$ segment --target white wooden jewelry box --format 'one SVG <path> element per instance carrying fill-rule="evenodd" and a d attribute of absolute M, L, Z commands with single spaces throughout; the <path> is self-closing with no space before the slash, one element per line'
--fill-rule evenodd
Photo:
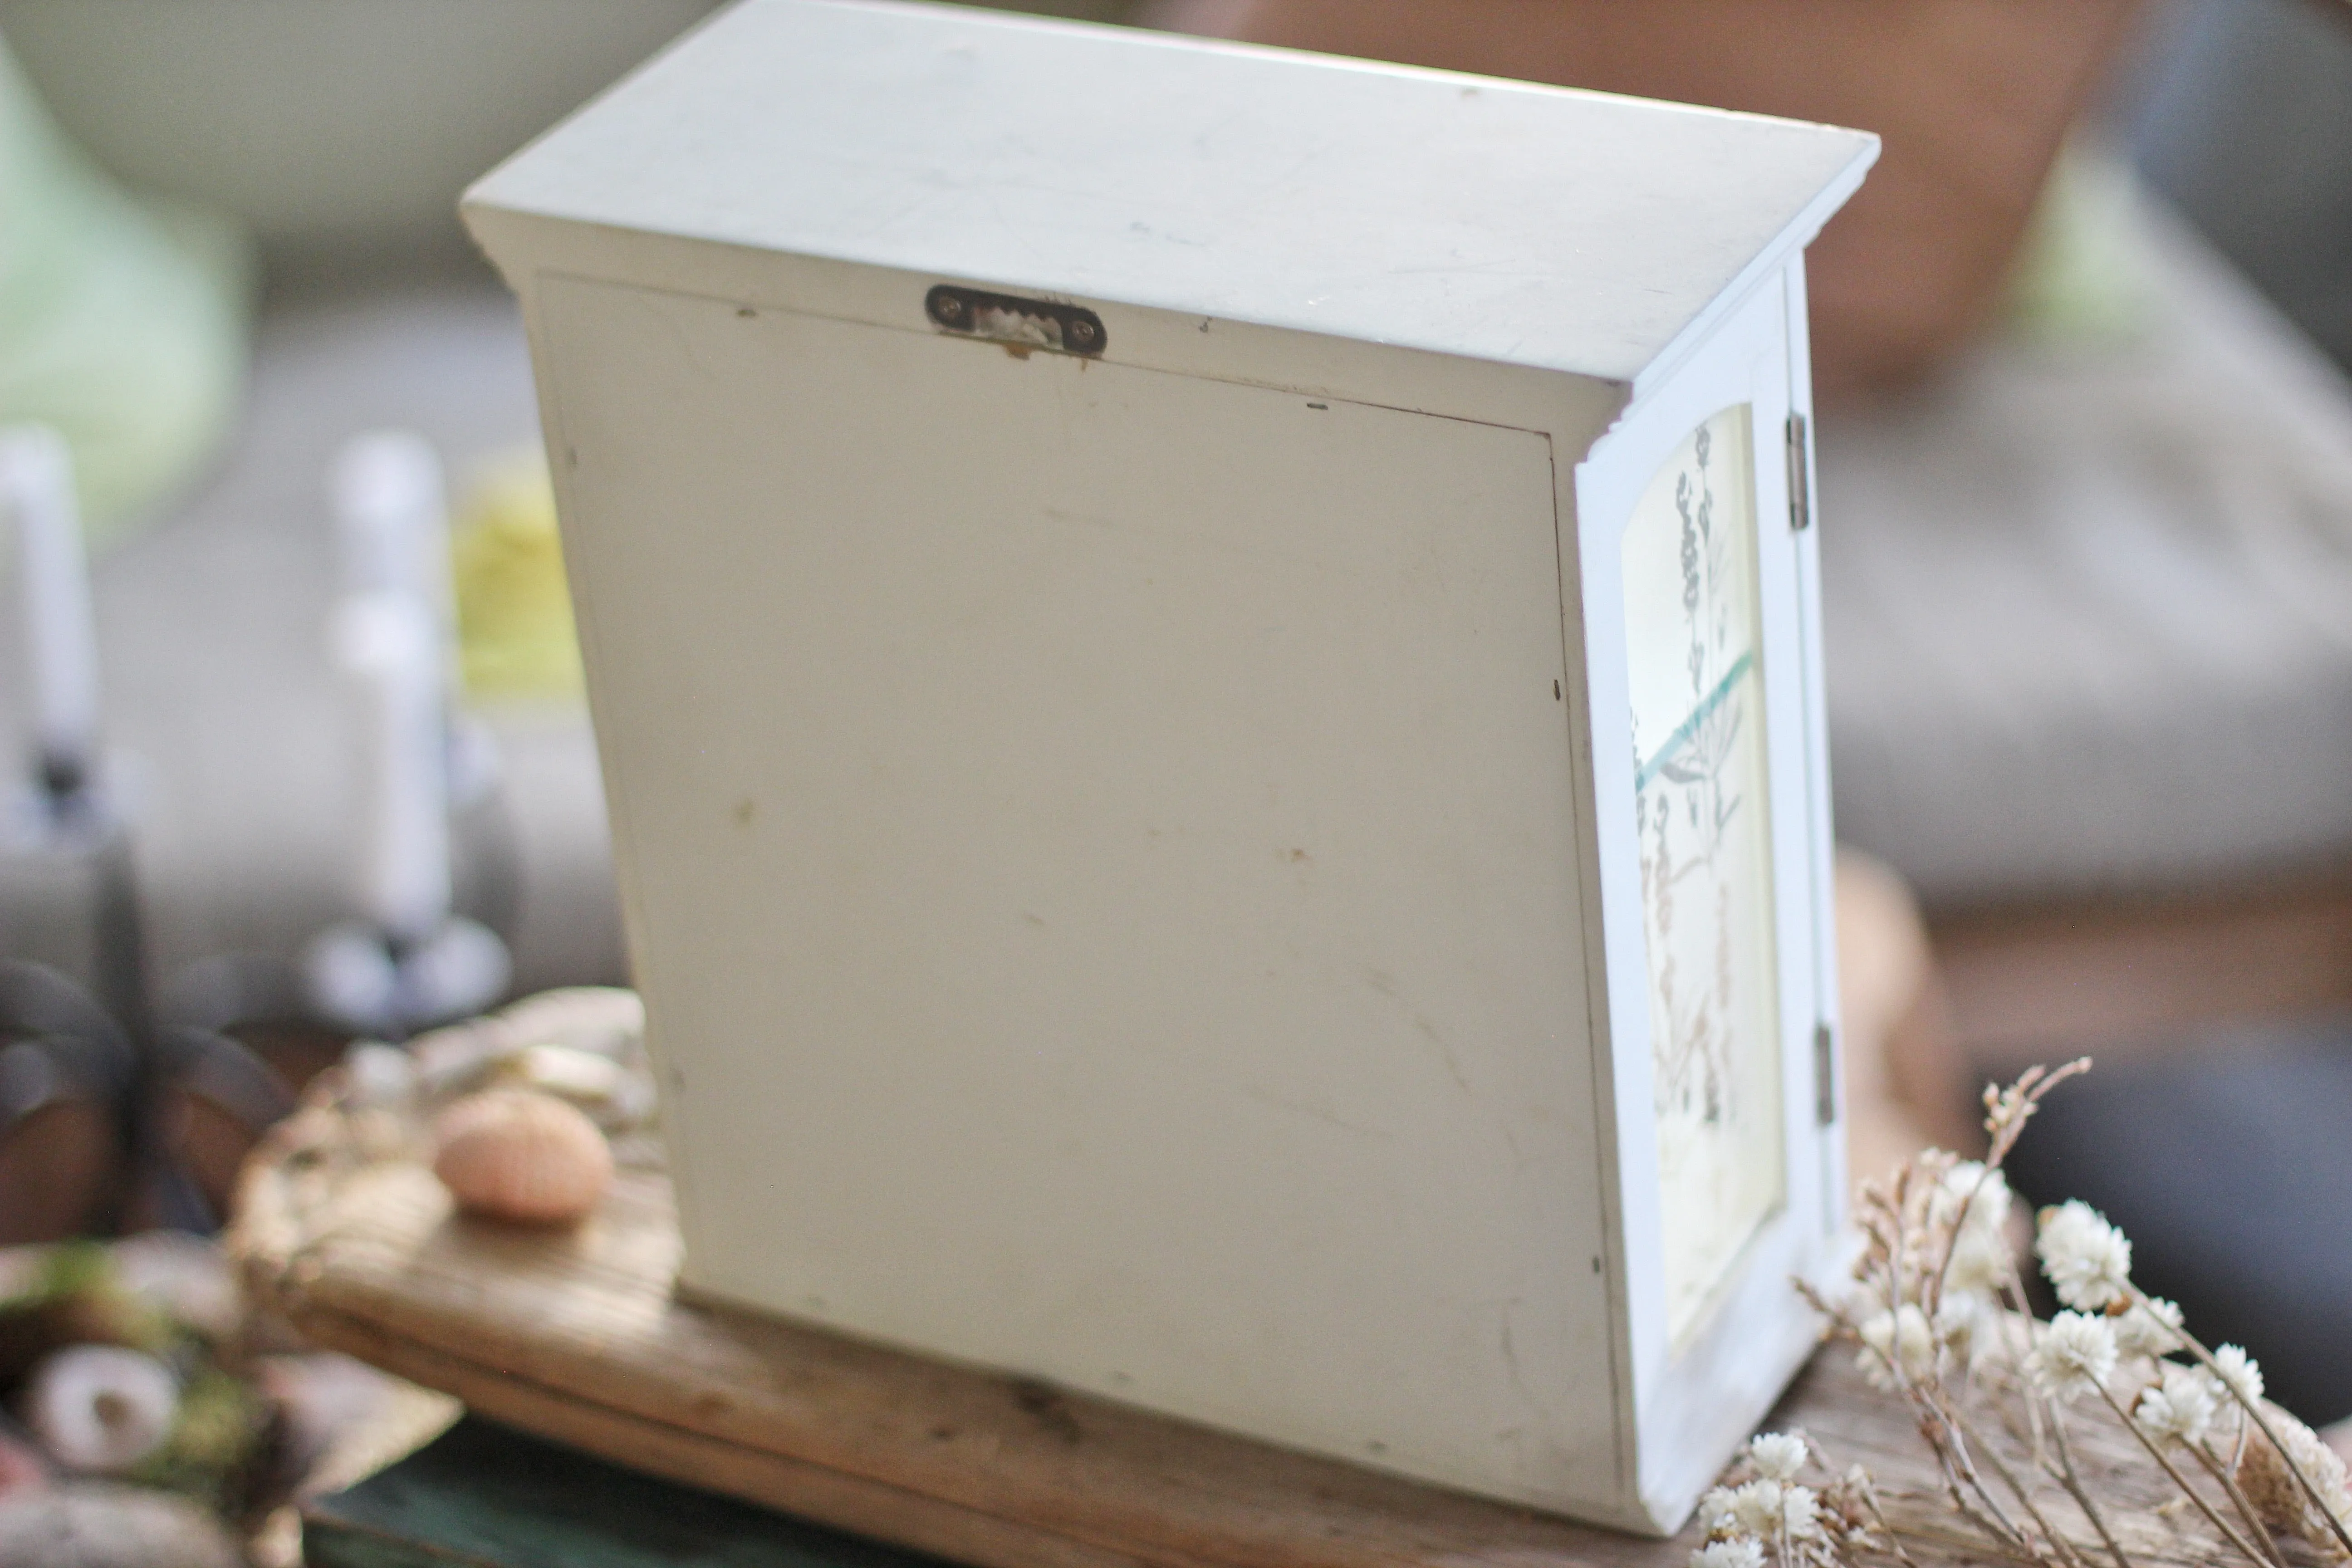
<path fill-rule="evenodd" d="M 931 6 L 745 0 L 478 184 L 466 216 L 524 301 L 682 1213 L 688 1289 L 1452 1486 L 1644 1531 L 1674 1528 L 1814 1342 L 1789 1279 L 1835 1268 L 1843 1184 L 1831 1061 L 1834 1002 L 1801 248 L 1862 179 L 1876 142 L 1855 132 L 1465 77 Z"/>

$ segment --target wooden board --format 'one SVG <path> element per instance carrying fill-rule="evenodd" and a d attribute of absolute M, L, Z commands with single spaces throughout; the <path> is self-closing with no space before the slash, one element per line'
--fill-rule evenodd
<path fill-rule="evenodd" d="M 754 1501 L 858 1534 L 994 1568 L 1680 1568 L 1693 1543 L 1638 1540 L 1234 1437 L 1004 1376 L 958 1368 L 784 1323 L 677 1300 L 670 1287 L 679 1247 L 667 1178 L 651 1169 L 625 1170 L 601 1212 L 573 1232 L 530 1231 L 457 1217 L 401 1127 L 386 1119 L 314 1104 L 276 1130 L 248 1168 L 233 1242 L 253 1287 L 318 1342 L 463 1399 L 478 1412 L 640 1469 Z M 1840 1458 L 1870 1463 L 1884 1488 L 1933 1482 L 1906 1412 L 1853 1373 L 1846 1353 L 1821 1356 L 1773 1421 L 1805 1426 Z"/>

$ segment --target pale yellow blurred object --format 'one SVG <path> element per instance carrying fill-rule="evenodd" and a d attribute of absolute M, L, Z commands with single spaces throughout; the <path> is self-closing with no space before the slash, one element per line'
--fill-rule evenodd
<path fill-rule="evenodd" d="M 2062 149 L 2022 239 L 2009 283 L 2005 322 L 2011 333 L 2046 349 L 2107 350 L 2143 338 L 2159 309 L 2144 259 L 2145 230 L 2138 184 L 2129 163 L 2112 150 L 2077 135 Z"/>
<path fill-rule="evenodd" d="M 533 447 L 517 450 L 485 466 L 467 489 L 459 509 L 452 542 L 452 565 L 460 637 L 461 666 L 467 693 L 475 700 L 579 700 L 583 689 L 582 667 L 562 554 L 551 482 L 541 453 Z"/>

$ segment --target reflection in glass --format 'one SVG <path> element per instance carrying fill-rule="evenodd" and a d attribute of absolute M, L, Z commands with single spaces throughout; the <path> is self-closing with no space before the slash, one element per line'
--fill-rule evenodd
<path fill-rule="evenodd" d="M 1743 405 L 1719 412 L 1684 440 L 1640 498 L 1622 546 L 1630 676 L 1669 1332 L 1677 1347 L 1697 1328 L 1715 1286 L 1784 1194 L 1776 952 L 1756 563 L 1754 465 L 1748 410 Z"/>

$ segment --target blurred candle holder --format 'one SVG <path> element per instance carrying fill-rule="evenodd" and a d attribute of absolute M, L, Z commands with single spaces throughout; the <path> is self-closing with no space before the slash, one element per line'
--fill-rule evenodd
<path fill-rule="evenodd" d="M 20 426 L 0 430 L 0 506 L 13 525 L 19 566 L 29 710 L 28 767 L 9 811 L 14 847 L 88 849 L 115 835 L 121 815 L 115 769 L 106 766 L 100 744 L 99 671 L 95 619 L 70 453 L 61 436 L 46 426 Z"/>
<path fill-rule="evenodd" d="M 452 802 L 486 791 L 495 775 L 484 747 L 466 742 L 467 727 L 453 721 L 454 623 L 448 581 L 446 510 L 439 461 L 427 443 L 404 432 L 374 432 L 353 438 L 337 457 L 330 484 L 346 589 L 329 623 L 331 653 L 352 700 L 362 772 L 362 816 L 351 893 L 352 917 L 320 932 L 304 954 L 305 973 L 315 1006 L 357 1030 L 392 1037 L 484 1008 L 504 992 L 511 973 L 509 954 L 497 932 L 453 910 L 450 816 Z"/>
<path fill-rule="evenodd" d="M 0 427 L 0 514 L 11 526 L 19 567 L 29 720 L 25 768 L 0 811 L 0 837 L 6 850 L 26 863 L 31 929 L 48 938 L 73 931 L 72 951 L 26 952 L 83 979 L 135 1041 L 144 1041 L 148 1018 L 143 942 L 131 839 L 134 769 L 103 749 L 95 616 L 71 453 L 62 436 L 45 425 Z M 44 942 L 12 939 L 12 946 L 42 946 Z"/>

